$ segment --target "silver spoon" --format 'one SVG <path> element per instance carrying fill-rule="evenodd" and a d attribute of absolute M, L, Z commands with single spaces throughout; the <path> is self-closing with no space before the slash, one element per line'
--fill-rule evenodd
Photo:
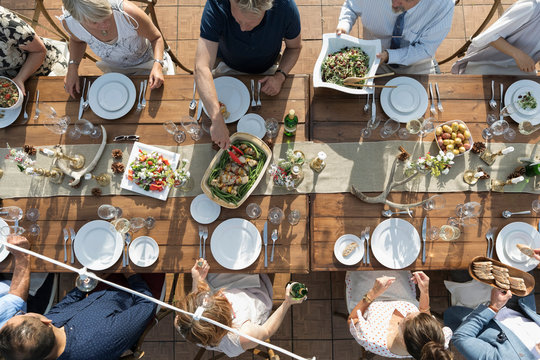
<path fill-rule="evenodd" d="M 271 240 L 273 241 L 272 248 L 271 257 L 270 261 L 273 262 L 274 256 L 274 249 L 275 243 L 278 238 L 278 234 L 277 229 L 274 229 L 271 235 Z"/>
<path fill-rule="evenodd" d="M 370 93 L 367 93 L 367 98 L 366 103 L 363 108 L 364 112 L 368 113 L 370 109 L 369 96 L 370 98 Z"/>
<path fill-rule="evenodd" d="M 192 99 L 189 105 L 189 110 L 191 111 L 195 111 L 196 107 L 196 102 L 195 98 L 196 90 L 196 83 L 194 79 L 193 88 L 193 94 Z"/>
<path fill-rule="evenodd" d="M 531 214 L 531 211 L 529 210 L 526 211 L 512 212 L 508 210 L 504 210 L 502 213 L 502 216 L 505 218 L 509 218 L 513 215 L 518 215 Z"/>
<path fill-rule="evenodd" d="M 496 109 L 497 107 L 497 103 L 494 99 L 494 81 L 492 80 L 491 84 L 491 88 L 492 96 L 489 102 L 489 106 L 493 109 Z"/>
<path fill-rule="evenodd" d="M 410 209 L 406 209 L 408 210 L 394 212 L 390 210 L 384 210 L 382 211 L 382 215 L 385 217 L 390 217 L 395 214 L 408 214 L 412 219 L 412 212 Z"/>

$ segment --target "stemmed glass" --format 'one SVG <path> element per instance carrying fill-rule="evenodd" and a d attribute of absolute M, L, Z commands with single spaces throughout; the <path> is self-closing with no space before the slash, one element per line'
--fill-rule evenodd
<path fill-rule="evenodd" d="M 163 124 L 163 125 L 165 129 L 168 133 L 173 135 L 174 140 L 179 144 L 184 142 L 186 137 L 185 132 L 179 129 L 173 121 L 170 120 L 164 123 Z"/>
<path fill-rule="evenodd" d="M 16 206 L 7 206 L 9 207 L 4 207 L 0 208 L 0 218 L 4 219 L 5 221 L 14 222 L 17 227 L 19 221 L 23 218 L 23 210 L 20 208 Z"/>
<path fill-rule="evenodd" d="M 502 135 L 509 129 L 509 125 L 507 121 L 503 119 L 504 120 L 498 120 L 492 124 L 487 128 L 483 129 L 482 133 L 482 137 L 487 140 L 493 138 L 493 136 L 497 136 Z"/>
<path fill-rule="evenodd" d="M 421 127 L 418 133 L 416 134 L 421 138 L 422 138 L 426 135 L 434 131 L 435 127 L 434 124 L 435 118 L 431 117 L 428 118 L 423 120 Z"/>
<path fill-rule="evenodd" d="M 74 127 L 71 131 L 68 132 L 68 136 L 73 139 L 79 139 L 81 135 L 88 135 L 92 138 L 99 138 L 102 134 L 101 127 L 93 125 L 91 122 L 85 119 L 80 119 L 75 122 Z"/>
<path fill-rule="evenodd" d="M 149 230 L 153 229 L 155 226 L 156 221 L 154 217 L 150 216 L 149 216 L 145 218 L 145 227 Z"/>
<path fill-rule="evenodd" d="M 446 203 L 445 198 L 441 195 L 433 195 L 423 203 L 423 207 L 426 211 L 443 209 L 445 207 Z"/>
<path fill-rule="evenodd" d="M 6 237 L 10 235 L 22 235 L 25 231 L 25 229 L 17 225 L 13 225 L 15 226 L 4 226 L 0 228 L 0 234 Z"/>
<path fill-rule="evenodd" d="M 266 134 L 269 139 L 273 139 L 274 138 L 278 135 L 279 131 L 279 125 L 278 121 L 274 118 L 268 118 L 265 123 L 266 130 Z"/>
<path fill-rule="evenodd" d="M 396 132 L 397 132 L 400 126 L 400 123 L 394 119 L 389 119 L 387 120 L 386 120 L 383 126 L 380 131 L 380 134 L 381 138 L 387 138 L 394 134 Z"/>
<path fill-rule="evenodd" d="M 78 275 L 76 279 L 75 284 L 78 289 L 83 292 L 89 292 L 96 288 L 98 281 L 95 279 L 88 276 L 88 272 L 86 272 L 86 268 L 84 268 L 82 272 Z"/>
<path fill-rule="evenodd" d="M 382 120 L 381 117 L 377 116 L 373 119 L 373 118 L 369 120 L 365 128 L 364 127 L 361 131 L 362 138 L 370 138 L 372 134 L 372 130 L 377 128 Z"/>
<path fill-rule="evenodd" d="M 192 116 L 183 116 L 180 120 L 181 123 L 183 128 L 189 133 L 191 138 L 195 141 L 196 141 L 200 140 L 203 134 L 203 132 L 201 128 Z"/>
<path fill-rule="evenodd" d="M 66 133 L 69 123 L 70 125 L 70 120 L 69 116 L 59 117 L 55 109 L 50 105 L 46 103 L 40 103 L 40 116 L 44 115 L 44 124 L 47 129 L 52 132 L 58 134 L 62 134 Z"/>
<path fill-rule="evenodd" d="M 115 227 L 116 231 L 123 235 L 124 235 L 131 229 L 131 225 L 130 221 L 125 218 L 117 218 L 110 223 Z"/>
<path fill-rule="evenodd" d="M 287 218 L 290 225 L 294 226 L 298 224 L 300 220 L 301 216 L 300 211 L 298 210 L 291 210 Z"/>
<path fill-rule="evenodd" d="M 39 210 L 35 208 L 31 208 L 26 211 L 26 219 L 30 221 L 31 223 L 29 227 L 28 228 L 29 233 L 34 236 L 35 236 L 39 235 L 40 231 L 40 227 L 37 223 L 37 219 L 38 220 L 40 215 Z"/>
<path fill-rule="evenodd" d="M 271 223 L 275 225 L 279 225 L 282 221 L 284 216 L 284 214 L 281 208 L 277 207 L 274 207 L 270 209 L 268 215 L 268 219 Z"/>
<path fill-rule="evenodd" d="M 464 204 L 458 204 L 456 207 L 456 212 L 457 216 L 461 218 L 472 217 L 478 217 L 480 213 L 482 207 L 480 203 L 476 202 L 468 202 Z"/>
<path fill-rule="evenodd" d="M 108 220 L 114 219 L 120 217 L 123 213 L 121 208 L 106 204 L 102 204 L 98 209 L 98 215 L 101 219 Z"/>
<path fill-rule="evenodd" d="M 486 118 L 486 121 L 489 127 L 490 126 L 495 122 L 499 120 L 498 119 L 495 115 L 491 114 L 488 114 Z"/>
<path fill-rule="evenodd" d="M 532 209 L 533 212 L 538 215 L 540 212 L 540 200 L 534 200 L 531 205 Z"/>
<path fill-rule="evenodd" d="M 262 211 L 259 205 L 255 203 L 250 203 L 246 208 L 246 212 L 248 217 L 252 219 L 256 219 L 259 218 L 262 212 Z"/>
<path fill-rule="evenodd" d="M 130 229 L 132 232 L 136 232 L 144 227 L 145 227 L 146 223 L 145 219 L 141 217 L 135 217 L 130 219 Z"/>

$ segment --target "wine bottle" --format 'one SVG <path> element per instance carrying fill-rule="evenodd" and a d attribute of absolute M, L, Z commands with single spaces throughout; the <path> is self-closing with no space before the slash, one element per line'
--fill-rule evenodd
<path fill-rule="evenodd" d="M 297 130 L 298 118 L 293 109 L 291 109 L 284 119 L 284 134 L 287 136 L 295 136 L 296 128 Z"/>
<path fill-rule="evenodd" d="M 540 175 L 540 163 L 536 163 L 534 164 L 530 164 L 526 166 L 525 167 L 525 172 L 527 176 L 533 176 Z"/>
<path fill-rule="evenodd" d="M 301 299 L 308 295 L 308 288 L 302 283 L 289 281 L 286 285 L 292 284 L 291 288 L 290 289 L 290 296 L 294 299 Z"/>

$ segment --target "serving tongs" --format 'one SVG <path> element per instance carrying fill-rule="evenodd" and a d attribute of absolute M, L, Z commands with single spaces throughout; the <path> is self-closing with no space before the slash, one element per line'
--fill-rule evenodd
<path fill-rule="evenodd" d="M 375 85 L 370 85 L 358 84 L 359 82 L 364 80 L 378 78 L 382 77 L 391 76 L 395 74 L 394 72 L 389 72 L 391 73 L 387 73 L 368 77 L 348 77 L 342 82 L 346 85 L 355 86 L 373 86 Z M 381 86 L 376 86 L 379 87 L 383 87 Z"/>
<path fill-rule="evenodd" d="M 231 160 L 232 160 L 236 163 L 241 166 L 243 166 L 245 162 L 245 158 L 242 156 L 244 155 L 243 151 L 239 149 L 239 148 L 233 145 L 231 145 L 229 149 L 227 151 Z"/>

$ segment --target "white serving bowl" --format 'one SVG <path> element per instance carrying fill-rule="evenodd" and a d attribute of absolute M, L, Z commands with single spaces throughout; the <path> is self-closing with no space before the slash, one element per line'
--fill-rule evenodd
<path fill-rule="evenodd" d="M 451 126 L 453 122 L 457 122 L 458 124 L 462 124 L 466 126 L 470 133 L 470 129 L 466 123 L 461 120 L 457 120 L 453 120 L 445 122 L 439 125 L 436 125 L 435 128 L 434 132 L 435 132 L 437 127 L 442 127 L 445 125 Z M 470 148 L 463 153 L 462 153 L 455 155 L 456 157 L 461 156 L 467 153 L 471 150 L 474 143 L 473 139 L 471 135 L 468 139 L 471 146 Z M 437 140 L 437 135 L 435 135 L 435 142 L 437 145 L 440 151 L 443 151 L 444 153 L 448 152 L 442 149 L 441 148 Z"/>
<path fill-rule="evenodd" d="M 1 75 L 0 78 L 6 79 L 12 83 L 17 87 L 19 96 L 18 100 L 15 104 L 8 108 L 0 108 L 0 128 L 6 127 L 12 124 L 16 120 L 20 113 L 22 108 L 23 100 L 24 96 L 21 89 L 10 79 Z"/>
<path fill-rule="evenodd" d="M 367 40 L 359 39 L 349 35 L 343 34 L 339 36 L 334 33 L 323 34 L 323 45 L 313 71 L 313 87 L 324 87 L 333 89 L 354 95 L 373 93 L 373 88 L 351 88 L 322 81 L 321 65 L 328 54 L 333 53 L 347 47 L 360 47 L 369 57 L 369 70 L 366 76 L 374 76 L 380 63 L 380 59 L 376 57 L 376 54 L 381 52 L 381 44 L 380 40 Z M 369 79 L 365 84 L 373 84 L 373 79 Z"/>

